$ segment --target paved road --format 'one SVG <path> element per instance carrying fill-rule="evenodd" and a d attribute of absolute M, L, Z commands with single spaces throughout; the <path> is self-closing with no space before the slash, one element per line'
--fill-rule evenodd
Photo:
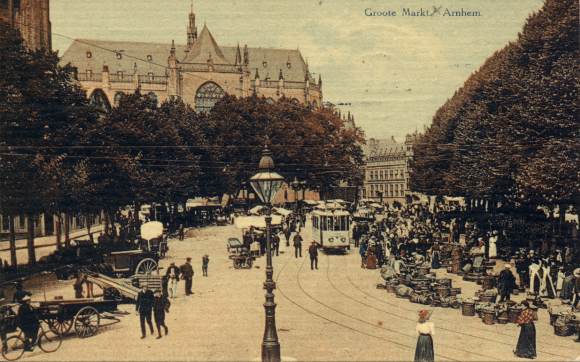
<path fill-rule="evenodd" d="M 171 241 L 169 257 L 161 262 L 164 267 L 173 261 L 181 265 L 187 256 L 193 257 L 195 273 L 193 297 L 185 297 L 180 284 L 180 296 L 174 300 L 168 319 L 170 335 L 159 340 L 149 337 L 141 341 L 137 317 L 132 306 L 122 306 L 132 314 L 123 317 L 121 323 L 102 328 L 98 335 L 84 340 L 71 336 L 56 353 L 50 355 L 34 352 L 25 358 L 32 360 L 79 360 L 86 361 L 119 360 L 257 360 L 260 355 L 260 345 L 264 328 L 263 289 L 265 258 L 260 258 L 252 270 L 234 270 L 227 256 L 225 242 L 229 236 L 240 236 L 240 231 L 231 226 L 207 228 L 195 231 L 184 241 Z M 375 288 L 380 280 L 378 270 L 361 270 L 359 255 L 353 250 L 347 255 L 320 255 L 319 270 L 311 271 L 306 253 L 303 258 L 294 258 L 292 250 L 282 244 L 282 254 L 274 259 L 278 288 L 276 292 L 278 333 L 281 343 L 282 355 L 294 360 L 345 361 L 397 360 L 410 361 L 414 355 L 416 312 L 422 307 Z M 459 310 L 437 308 L 432 317 L 436 325 L 435 348 L 437 360 L 472 361 L 516 361 L 512 353 L 519 331 L 515 325 L 486 326 L 477 318 L 462 317 Z M 549 325 L 547 313 L 542 310 L 538 324 L 538 361 L 570 361 L 580 356 L 578 345 L 572 338 L 556 337 Z M 49 284 L 48 299 L 55 295 L 72 296 L 71 282 L 53 282 Z M 209 278 L 201 277 L 201 256 L 206 253 L 210 256 Z M 465 294 L 473 295 L 476 284 L 460 282 Z M 304 240 L 310 240 L 307 231 Z"/>

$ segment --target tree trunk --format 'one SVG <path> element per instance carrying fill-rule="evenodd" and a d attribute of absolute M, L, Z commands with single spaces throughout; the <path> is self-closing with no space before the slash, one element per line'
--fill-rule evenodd
<path fill-rule="evenodd" d="M 65 247 L 70 247 L 70 216 L 68 212 L 66 213 L 64 213 L 64 227 L 65 243 Z"/>
<path fill-rule="evenodd" d="M 91 231 L 92 219 L 92 215 L 89 213 L 87 213 L 86 216 L 87 228 L 87 232 L 89 236 L 90 241 L 94 244 L 94 240 L 93 235 Z"/>
<path fill-rule="evenodd" d="M 35 233 L 34 226 L 35 228 L 34 221 L 34 215 L 32 214 L 28 214 L 27 217 L 27 229 L 28 233 L 27 238 L 28 260 L 28 265 L 32 266 L 36 264 L 36 260 L 34 240 L 34 231 Z"/>
<path fill-rule="evenodd" d="M 56 227 L 56 243 L 57 249 L 61 249 L 62 247 L 62 221 L 62 214 L 60 213 L 55 214 L 57 222 Z"/>
<path fill-rule="evenodd" d="M 14 216 L 10 214 L 9 219 L 9 245 L 10 251 L 11 265 L 13 268 L 17 268 L 16 242 L 15 228 L 14 221 Z"/>
<path fill-rule="evenodd" d="M 104 219 L 104 232 L 107 236 L 109 233 L 109 220 L 108 216 L 106 212 L 106 210 L 102 210 L 101 213 L 101 215 L 103 215 L 102 219 Z"/>

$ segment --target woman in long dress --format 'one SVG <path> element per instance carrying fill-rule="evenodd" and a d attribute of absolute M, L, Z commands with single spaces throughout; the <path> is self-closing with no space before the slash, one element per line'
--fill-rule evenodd
<path fill-rule="evenodd" d="M 515 355 L 521 358 L 527 358 L 532 359 L 536 358 L 536 332 L 534 322 L 534 314 L 527 301 L 523 301 L 522 304 L 527 308 L 521 312 L 517 320 L 517 323 L 521 328 L 519 337 L 515 352 L 514 350 Z"/>
<path fill-rule="evenodd" d="M 414 359 L 414 362 L 434 362 L 434 352 L 433 339 L 432 337 L 435 333 L 435 328 L 433 323 L 429 321 L 430 316 L 430 312 L 426 310 L 420 310 L 419 313 L 419 320 L 416 326 L 416 330 L 418 337 Z"/>
<path fill-rule="evenodd" d="M 440 256 L 440 249 L 438 243 L 434 243 L 431 250 L 431 268 L 434 269 L 438 269 L 441 267 Z"/>

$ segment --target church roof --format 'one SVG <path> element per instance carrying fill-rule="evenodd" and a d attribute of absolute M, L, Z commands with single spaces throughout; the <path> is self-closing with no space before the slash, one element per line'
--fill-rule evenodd
<path fill-rule="evenodd" d="M 194 43 L 191 49 L 187 54 L 185 58 L 182 62 L 187 63 L 206 63 L 210 56 L 215 64 L 228 64 L 220 48 L 206 25 L 205 24 L 198 38 Z"/>
<path fill-rule="evenodd" d="M 389 139 L 370 139 L 362 150 L 367 158 L 379 157 L 392 156 L 400 156 L 405 155 L 405 144 L 397 142 L 393 137 Z"/>
<path fill-rule="evenodd" d="M 172 44 L 81 39 L 76 39 L 65 52 L 60 60 L 62 65 L 69 63 L 78 68 L 79 73 L 84 73 L 87 69 L 96 74 L 102 70 L 103 65 L 107 65 L 111 74 L 121 70 L 130 75 L 136 62 L 139 75 L 152 73 L 156 76 L 166 76 L 167 60 L 170 54 Z M 308 67 L 298 49 L 254 48 L 248 47 L 248 67 L 253 77 L 257 68 L 262 81 L 269 77 L 271 81 L 276 81 L 281 68 L 285 81 L 298 82 L 304 82 L 307 73 Z M 235 64 L 237 47 L 219 47 L 210 32 L 205 26 L 189 54 L 186 45 L 176 45 L 177 58 L 182 59 L 186 62 L 207 63 L 208 53 L 212 55 L 214 64 Z M 315 83 L 312 75 L 308 73 L 310 82 Z M 116 53 L 122 54 L 120 59 Z M 89 51 L 91 56 L 87 56 Z"/>
<path fill-rule="evenodd" d="M 87 69 L 97 73 L 102 70 L 103 65 L 107 65 L 112 73 L 119 71 L 132 72 L 135 63 L 137 63 L 137 67 L 139 74 L 154 73 L 155 76 L 164 76 L 166 73 L 167 61 L 171 48 L 171 44 L 136 42 L 114 41 L 82 39 L 76 39 L 65 52 L 60 61 L 63 65 L 69 63 L 78 68 L 79 72 L 84 73 Z M 178 53 L 182 54 L 187 47 L 183 45 L 181 46 L 176 46 Z M 121 54 L 120 60 L 115 52 Z M 87 55 L 90 51 L 90 57 Z"/>

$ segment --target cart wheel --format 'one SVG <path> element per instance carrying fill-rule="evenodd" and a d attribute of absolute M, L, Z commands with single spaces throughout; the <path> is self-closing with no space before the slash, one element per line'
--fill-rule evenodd
<path fill-rule="evenodd" d="M 235 269 L 239 269 L 240 267 L 240 262 L 236 259 L 233 260 L 233 265 Z"/>
<path fill-rule="evenodd" d="M 146 258 L 146 259 L 141 260 L 138 264 L 135 270 L 135 274 L 151 274 L 158 271 L 158 266 L 156 262 L 154 260 L 150 258 Z"/>
<path fill-rule="evenodd" d="M 252 268 L 253 260 L 252 258 L 248 258 L 247 260 L 247 264 L 248 268 L 252 269 L 250 268 Z"/>
<path fill-rule="evenodd" d="M 73 324 L 73 320 L 65 319 L 60 317 L 56 319 L 51 319 L 47 322 L 50 330 L 54 333 L 62 336 L 68 333 L 71 329 Z"/>
<path fill-rule="evenodd" d="M 10 361 L 14 361 L 19 359 L 23 355 L 25 343 L 23 338 L 15 335 L 8 338 L 3 342 L 2 349 L 2 355 L 6 360 Z"/>
<path fill-rule="evenodd" d="M 74 326 L 76 334 L 81 338 L 85 338 L 90 337 L 96 334 L 98 330 L 100 322 L 100 316 L 98 312 L 95 308 L 90 306 L 86 306 L 79 310 L 74 319 Z"/>

